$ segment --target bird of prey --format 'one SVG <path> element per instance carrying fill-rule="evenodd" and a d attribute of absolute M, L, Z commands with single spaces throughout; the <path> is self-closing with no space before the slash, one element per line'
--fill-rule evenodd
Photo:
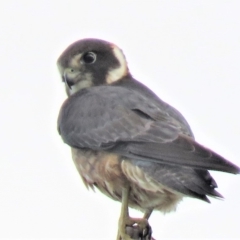
<path fill-rule="evenodd" d="M 126 59 L 121 49 L 114 44 L 102 40 L 89 38 L 80 40 L 70 45 L 60 56 L 57 63 L 68 97 L 61 107 L 58 119 L 58 130 L 64 142 L 71 147 L 73 160 L 80 175 L 86 186 L 92 188 L 97 188 L 109 197 L 122 203 L 117 239 L 132 239 L 126 232 L 126 226 L 138 225 L 141 229 L 142 234 L 146 234 L 148 227 L 148 220 L 153 210 L 158 210 L 166 213 L 174 210 L 183 197 L 191 197 L 210 202 L 207 196 L 219 198 L 223 197 L 215 190 L 217 185 L 208 170 L 213 170 L 236 174 L 240 173 L 240 168 L 216 153 L 195 141 L 191 129 L 181 113 L 163 101 L 144 85 L 133 78 L 128 68 Z M 139 209 L 144 213 L 143 218 L 138 219 L 129 217 L 128 207 Z"/>

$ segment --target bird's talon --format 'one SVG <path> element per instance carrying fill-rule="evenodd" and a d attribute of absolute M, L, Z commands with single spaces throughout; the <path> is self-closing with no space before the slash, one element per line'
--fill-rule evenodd
<path fill-rule="evenodd" d="M 147 227 L 143 229 L 143 237 L 147 239 L 151 240 L 152 230 L 151 226 L 149 224 L 146 226 Z"/>
<path fill-rule="evenodd" d="M 126 225 L 125 230 L 126 234 L 128 234 L 132 239 L 136 240 L 140 239 L 141 240 L 151 240 L 152 231 L 151 227 L 148 222 L 147 219 L 135 218 L 129 218 Z"/>

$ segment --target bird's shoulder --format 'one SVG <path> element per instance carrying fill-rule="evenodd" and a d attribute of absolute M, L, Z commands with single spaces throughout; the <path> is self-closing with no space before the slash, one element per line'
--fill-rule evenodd
<path fill-rule="evenodd" d="M 120 86 L 124 88 L 130 89 L 135 92 L 136 92 L 142 96 L 146 97 L 147 99 L 157 106 L 157 108 L 169 116 L 172 120 L 177 125 L 182 129 L 182 133 L 194 139 L 194 135 L 191 129 L 189 124 L 183 115 L 175 108 L 161 99 L 150 89 L 145 85 L 137 80 L 131 77 L 126 77 L 121 80 L 113 84 L 117 85 L 115 86 Z"/>
<path fill-rule="evenodd" d="M 174 122 L 167 112 L 162 111 L 158 106 L 145 96 L 131 89 L 121 86 L 114 86 L 109 85 L 105 86 L 97 86 L 82 90 L 71 96 L 66 100 L 61 109 L 58 120 L 58 126 L 59 132 L 62 136 L 65 142 L 72 146 L 84 147 L 88 146 L 97 147 L 102 146 L 106 143 L 132 140 L 137 138 L 139 140 L 146 137 L 145 134 L 151 128 L 161 129 L 159 135 L 163 134 L 166 139 L 161 141 L 169 140 L 169 138 L 175 138 L 177 133 L 182 131 L 181 130 L 180 126 Z M 148 133 L 152 136 L 154 134 Z"/>
<path fill-rule="evenodd" d="M 84 117 L 87 117 L 88 114 L 92 115 L 93 113 L 97 114 L 105 112 L 108 112 L 112 110 L 116 113 L 121 111 L 121 109 L 128 110 L 138 111 L 138 113 L 147 116 L 156 120 L 159 119 L 171 119 L 170 115 L 160 106 L 150 98 L 139 92 L 127 87 L 123 86 L 107 85 L 102 86 L 96 86 L 84 89 L 74 94 L 67 99 L 63 104 L 60 112 L 67 114 L 70 118 L 69 112 L 74 115 L 79 114 L 83 114 L 85 113 Z"/>

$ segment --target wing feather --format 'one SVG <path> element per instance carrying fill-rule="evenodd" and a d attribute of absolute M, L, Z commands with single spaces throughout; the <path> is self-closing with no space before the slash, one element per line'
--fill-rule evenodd
<path fill-rule="evenodd" d="M 239 173 L 240 169 L 236 166 L 219 155 L 197 143 L 190 137 L 185 135 L 180 123 L 177 119 L 170 116 L 167 111 L 162 109 L 157 105 L 144 96 L 125 88 L 114 86 L 98 86 L 85 89 L 71 96 L 63 105 L 61 109 L 58 121 L 58 125 L 59 131 L 64 141 L 71 146 L 77 148 L 86 148 L 94 150 L 106 150 L 116 152 L 123 156 L 133 159 L 140 159 L 144 161 L 161 163 L 180 166 L 184 166 L 202 169 L 209 169 L 223 171 L 233 173 Z"/>

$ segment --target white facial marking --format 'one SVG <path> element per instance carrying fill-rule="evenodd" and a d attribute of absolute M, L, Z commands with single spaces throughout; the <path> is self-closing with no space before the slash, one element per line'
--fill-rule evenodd
<path fill-rule="evenodd" d="M 78 54 L 71 58 L 69 65 L 70 67 L 74 68 L 78 68 L 79 67 L 79 63 L 82 56 L 81 52 L 80 54 Z"/>
<path fill-rule="evenodd" d="M 116 45 L 112 45 L 113 53 L 119 62 L 120 66 L 109 71 L 109 73 L 107 75 L 107 79 L 106 79 L 108 84 L 110 84 L 118 80 L 127 75 L 128 71 L 127 64 L 125 57 L 122 51 Z"/>
<path fill-rule="evenodd" d="M 79 91 L 82 89 L 90 87 L 93 85 L 92 79 L 92 75 L 88 73 L 83 77 L 82 76 L 82 80 L 78 82 L 69 88 L 70 87 L 66 86 L 67 95 L 70 96 Z"/>

